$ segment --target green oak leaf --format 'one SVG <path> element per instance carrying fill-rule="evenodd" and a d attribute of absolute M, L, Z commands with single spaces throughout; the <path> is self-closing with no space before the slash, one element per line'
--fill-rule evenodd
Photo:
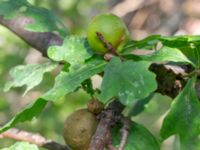
<path fill-rule="evenodd" d="M 200 36 L 194 35 L 180 35 L 178 36 L 164 36 L 160 37 L 160 41 L 161 41 L 163 45 L 170 47 L 177 48 L 187 47 L 191 45 L 192 44 L 196 44 L 200 45 L 198 44 L 200 41 Z"/>
<path fill-rule="evenodd" d="M 128 61 L 122 62 L 119 58 L 115 57 L 113 57 L 111 61 L 108 64 L 105 69 L 105 72 L 102 83 L 101 88 L 102 94 L 101 92 L 100 99 L 104 102 L 106 102 L 113 97 L 117 97 L 123 104 L 128 105 L 132 104 L 135 101 L 146 97 L 152 92 L 156 90 L 157 86 L 155 78 L 155 74 L 154 74 L 148 70 L 150 64 L 149 62 L 141 61 L 136 62 L 132 61 Z"/>
<path fill-rule="evenodd" d="M 27 142 L 17 142 L 11 146 L 10 147 L 1 149 L 2 150 L 38 150 L 40 149 L 36 146 L 38 145 L 31 144 Z"/>
<path fill-rule="evenodd" d="M 142 59 L 146 60 L 157 61 L 167 61 L 180 62 L 184 62 L 192 64 L 196 68 L 200 66 L 200 36 L 196 35 L 188 35 L 170 36 L 150 35 L 144 39 L 136 41 L 130 41 L 125 45 L 124 50 L 122 55 L 126 58 L 138 61 Z M 133 55 L 133 53 L 132 53 L 135 49 L 156 50 L 156 46 L 160 43 L 161 43 L 163 48 L 162 48 L 151 55 L 142 57 L 140 57 L 137 55 Z M 170 53 L 170 50 L 174 50 L 172 51 Z"/>
<path fill-rule="evenodd" d="M 16 18 L 23 16 L 24 17 L 28 17 L 32 18 L 32 21 L 28 21 L 31 23 L 28 23 L 25 27 L 26 30 L 37 32 L 43 32 L 56 31 L 60 33 L 60 35 L 65 36 L 69 33 L 68 32 L 61 20 L 57 17 L 50 11 L 48 9 L 37 7 L 32 5 L 26 0 L 1 0 L 0 3 L 0 15 L 2 15 L 5 19 L 9 19 Z"/>
<path fill-rule="evenodd" d="M 73 36 L 67 36 L 64 40 L 63 45 L 61 46 L 50 46 L 48 49 L 48 56 L 52 59 L 56 61 L 65 61 L 69 63 L 73 66 L 80 65 L 80 64 L 85 62 L 85 60 L 89 59 L 93 54 L 93 53 L 88 43 L 86 38 L 79 37 Z"/>
<path fill-rule="evenodd" d="M 200 105 L 195 89 L 195 84 L 196 78 L 194 77 L 190 79 L 189 79 L 186 85 L 183 90 L 174 100 L 172 104 L 169 112 L 165 118 L 164 119 L 163 124 L 161 129 L 161 133 L 160 133 L 163 140 L 174 134 L 178 134 L 180 138 L 181 148 L 181 150 L 200 150 L 200 141 L 199 137 L 200 131 L 200 117 L 199 119 L 200 113 Z"/>
<path fill-rule="evenodd" d="M 156 46 L 160 41 L 164 47 L 165 46 L 173 48 L 178 48 L 187 47 L 191 45 L 191 44 L 200 45 L 199 43 L 200 41 L 200 36 L 196 35 L 188 35 L 170 36 L 152 35 L 149 36 L 141 40 L 136 40 L 138 41 L 133 40 L 129 41 L 125 46 L 123 49 L 123 54 L 128 54 L 134 50 L 135 49 L 148 49 L 150 50 L 155 49 Z"/>
<path fill-rule="evenodd" d="M 1 128 L 0 129 L 0 133 L 5 131 L 14 126 L 18 123 L 33 119 L 33 118 L 38 116 L 44 108 L 47 102 L 47 100 L 56 100 L 68 93 L 73 92 L 76 88 L 80 86 L 82 82 L 94 75 L 103 71 L 105 67 L 106 63 L 104 60 L 95 58 L 79 66 L 81 68 L 76 69 L 70 68 L 69 72 L 61 71 L 59 75 L 56 78 L 54 87 L 48 91 L 33 103 L 24 108 L 24 110 L 23 110 L 17 114 L 6 124 Z"/>
<path fill-rule="evenodd" d="M 139 100 L 140 101 L 135 102 L 135 104 L 129 108 L 129 114 L 132 116 L 136 116 L 140 114 L 142 112 L 143 112 L 147 105 L 152 99 L 155 94 L 156 93 L 153 93 L 148 96 L 144 98 Z"/>
<path fill-rule="evenodd" d="M 57 63 L 47 62 L 48 63 L 40 64 L 36 64 L 20 65 L 15 67 L 10 70 L 10 74 L 13 79 L 12 81 L 7 82 L 4 88 L 4 91 L 6 91 L 10 90 L 11 87 L 20 87 L 24 85 L 28 86 L 27 87 L 25 93 L 24 91 L 24 95 L 31 89 L 38 85 L 41 82 L 43 78 L 44 73 L 52 71 L 57 65 Z"/>
<path fill-rule="evenodd" d="M 151 35 L 141 40 L 135 41 L 134 40 L 130 41 L 124 46 L 123 50 L 123 54 L 128 54 L 134 50 L 135 49 L 154 49 L 157 43 L 159 42 L 161 35 Z"/>
<path fill-rule="evenodd" d="M 84 64 L 80 65 L 80 68 L 76 69 L 72 68 L 70 68 L 69 72 L 66 72 L 62 71 L 56 78 L 55 84 L 54 87 L 41 96 L 34 102 L 26 106 L 22 111 L 18 113 L 7 123 L 1 128 L 0 129 L 0 133 L 1 133 L 13 127 L 18 123 L 26 121 L 31 120 L 35 117 L 38 117 L 44 108 L 47 103 L 48 100 L 55 100 L 63 96 L 68 93 L 73 91 L 78 87 L 80 86 L 82 82 L 94 75 L 103 71 L 105 67 L 106 63 L 103 59 L 94 58 L 89 60 Z"/>
<path fill-rule="evenodd" d="M 163 47 L 159 50 L 155 51 L 153 54 L 147 55 L 143 55 L 139 57 L 142 58 L 144 60 L 156 62 L 170 61 L 175 62 L 180 62 L 192 64 L 194 66 L 196 65 L 194 64 L 193 63 L 193 62 L 188 59 L 187 56 L 184 55 L 180 50 L 176 48 L 172 48 L 165 46 Z"/>
<path fill-rule="evenodd" d="M 173 48 L 176 48 L 180 50 L 187 58 L 187 59 L 191 61 L 193 66 L 195 67 L 199 67 L 200 65 L 200 36 L 194 35 L 182 35 L 180 36 L 164 36 L 159 40 L 161 41 L 163 45 Z"/>
<path fill-rule="evenodd" d="M 159 145 L 154 136 L 145 128 L 143 126 L 138 124 L 134 122 L 132 122 L 130 127 L 126 144 L 124 150 L 160 150 Z M 113 145 L 118 146 L 119 146 L 120 141 L 121 139 L 121 135 L 119 131 L 121 129 L 118 127 L 114 127 L 114 129 L 112 129 L 112 140 Z"/>
<path fill-rule="evenodd" d="M 81 85 L 81 83 L 92 76 L 101 72 L 104 70 L 106 63 L 105 61 L 101 59 L 94 58 L 84 63 L 86 64 L 80 64 L 79 68 L 74 69 L 72 68 L 68 71 L 70 72 L 61 71 L 59 75 L 56 77 L 54 87 L 42 96 L 44 99 L 53 101 L 58 99 L 71 92 L 72 92 Z"/>
<path fill-rule="evenodd" d="M 197 68 L 200 67 L 200 46 L 194 45 L 190 45 L 192 46 L 184 47 L 180 48 L 180 51 L 186 56 L 187 56 L 188 59 L 194 64 L 196 65 L 192 65 Z"/>
<path fill-rule="evenodd" d="M 0 133 L 1 133 L 13 127 L 18 123 L 31 120 L 35 117 L 38 117 L 46 105 L 47 103 L 47 101 L 43 99 L 40 98 L 38 99 L 32 103 L 26 106 L 22 111 L 18 113 L 7 123 L 2 127 L 0 129 Z"/>

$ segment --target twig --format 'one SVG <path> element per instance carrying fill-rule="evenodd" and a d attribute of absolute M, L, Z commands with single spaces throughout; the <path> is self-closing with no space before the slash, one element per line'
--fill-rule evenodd
<path fill-rule="evenodd" d="M 114 55 L 110 53 L 106 53 L 104 56 L 104 58 L 106 61 L 110 61 L 113 57 Z"/>
<path fill-rule="evenodd" d="M 99 117 L 100 119 L 100 121 L 96 131 L 91 141 L 90 145 L 89 150 L 103 150 L 106 145 L 108 141 L 108 133 L 109 133 L 112 126 L 117 122 L 118 122 L 121 115 L 121 113 L 124 108 L 124 107 L 119 101 L 115 100 L 116 101 L 111 102 L 107 108 L 103 111 L 102 112 Z"/>
<path fill-rule="evenodd" d="M 8 138 L 13 139 L 19 141 L 25 141 L 39 146 L 40 147 L 47 148 L 45 149 L 52 150 L 70 150 L 67 146 L 63 145 L 51 140 L 47 139 L 42 136 L 38 134 L 33 133 L 21 130 L 14 128 L 12 128 L 7 131 L 1 134 L 0 133 L 0 138 Z"/>
<path fill-rule="evenodd" d="M 107 147 L 109 150 L 117 150 L 112 144 L 108 144 Z"/>
<path fill-rule="evenodd" d="M 117 150 L 112 144 L 112 139 L 111 132 L 108 132 L 107 135 L 106 140 L 107 138 L 107 142 L 106 146 L 108 149 L 109 150 Z"/>
<path fill-rule="evenodd" d="M 103 35 L 99 32 L 96 32 L 96 34 L 99 39 L 109 51 L 111 54 L 116 55 L 117 55 L 116 52 L 116 51 L 110 42 L 106 41 L 106 40 Z"/>
<path fill-rule="evenodd" d="M 131 123 L 131 120 L 127 118 L 123 117 L 122 120 L 123 126 L 121 130 L 121 138 L 122 136 L 121 140 L 118 150 L 124 150 L 124 148 L 126 144 L 128 137 L 128 135 Z"/>

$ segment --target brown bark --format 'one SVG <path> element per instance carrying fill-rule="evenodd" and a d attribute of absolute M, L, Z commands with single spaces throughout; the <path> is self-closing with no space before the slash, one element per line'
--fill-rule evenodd
<path fill-rule="evenodd" d="M 89 150 L 103 150 L 108 143 L 106 142 L 111 141 L 107 138 L 109 138 L 110 132 L 111 127 L 117 122 L 118 122 L 121 117 L 121 113 L 124 107 L 119 101 L 112 101 L 107 108 L 103 111 L 102 112 L 99 117 L 100 119 L 100 121 L 97 128 L 96 132 L 91 141 L 90 145 Z"/>
<path fill-rule="evenodd" d="M 2 17 L 4 16 L 0 16 L 0 24 L 4 26 L 13 32 L 26 42 L 31 46 L 38 50 L 39 51 L 44 55 L 42 56 L 47 56 L 47 50 L 50 45 L 61 45 L 63 41 L 63 39 L 56 34 L 55 33 L 47 32 L 32 32 L 24 29 L 24 27 L 28 24 L 32 22 L 32 19 L 27 17 L 23 17 L 15 18 L 10 20 L 6 20 Z"/>

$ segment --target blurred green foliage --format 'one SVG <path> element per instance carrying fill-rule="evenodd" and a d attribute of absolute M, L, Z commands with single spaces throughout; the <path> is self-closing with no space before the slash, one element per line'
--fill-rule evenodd
<path fill-rule="evenodd" d="M 101 13 L 107 11 L 108 11 L 108 1 L 106 0 L 56 0 L 58 1 L 52 0 L 42 0 L 44 1 L 36 0 L 30 0 L 28 1 L 37 6 L 45 7 L 45 8 L 49 9 L 59 16 L 69 29 L 70 30 L 72 34 L 84 35 L 86 32 L 87 27 L 88 23 L 93 16 L 99 13 Z M 112 2 L 111 0 L 110 3 Z"/>
<path fill-rule="evenodd" d="M 12 115 L 12 111 L 10 105 L 9 105 L 11 101 L 8 100 L 9 94 L 7 94 L 3 92 L 3 88 L 5 84 L 5 82 L 9 79 L 8 74 L 10 69 L 14 66 L 18 64 L 22 64 L 27 53 L 28 46 L 20 39 L 12 33 L 5 28 L 1 26 L 0 27 L 0 34 L 1 32 L 0 39 L 0 52 L 1 50 L 0 57 L 0 124 L 2 124 L 6 122 Z M 3 148 L 4 146 L 5 145 L 9 145 L 12 140 L 5 139 L 1 139 L 0 142 L 0 149 L 2 145 Z M 19 92 L 20 94 L 20 89 L 16 90 L 17 94 Z"/>

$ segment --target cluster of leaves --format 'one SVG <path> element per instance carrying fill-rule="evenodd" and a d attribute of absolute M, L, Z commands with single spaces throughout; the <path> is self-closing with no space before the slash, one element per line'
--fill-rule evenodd
<path fill-rule="evenodd" d="M 35 7 L 31 5 L 25 0 L 0 0 L 0 15 L 6 16 L 6 19 L 10 19 L 19 15 L 31 17 L 35 22 L 25 27 L 25 29 L 38 32 L 51 31 L 56 31 L 65 36 L 63 45 L 59 46 L 51 46 L 48 50 L 48 57 L 52 59 L 48 63 L 20 66 L 14 67 L 10 72 L 13 79 L 6 84 L 5 89 L 7 91 L 12 87 L 27 86 L 26 93 L 39 84 L 42 80 L 44 73 L 50 71 L 59 66 L 61 61 L 64 62 L 63 68 L 55 79 L 55 83 L 52 88 L 26 107 L 20 112 L 14 116 L 11 120 L 0 129 L 0 133 L 14 126 L 18 123 L 33 119 L 34 117 L 38 117 L 46 105 L 48 101 L 55 101 L 69 93 L 73 92 L 82 87 L 90 94 L 96 97 L 104 103 L 108 103 L 113 98 L 117 98 L 121 103 L 130 108 L 138 101 L 142 100 L 152 94 L 157 89 L 157 83 L 155 78 L 155 74 L 149 71 L 149 66 L 155 62 L 171 62 L 191 65 L 196 71 L 200 66 L 200 53 L 199 48 L 200 36 L 174 36 L 170 37 L 158 35 L 153 35 L 139 41 L 131 41 L 126 45 L 122 54 L 118 57 L 114 57 L 107 63 L 102 56 L 95 55 L 87 42 L 87 38 L 68 35 L 66 29 L 57 27 L 58 19 L 47 10 Z M 198 138 L 200 132 L 199 128 L 200 120 L 197 115 L 200 114 L 200 105 L 195 90 L 195 84 L 198 76 L 194 73 L 188 81 L 185 87 L 174 100 L 168 113 L 164 120 L 160 134 L 163 141 L 170 136 L 176 134 L 180 136 L 181 150 L 196 149 L 200 149 Z M 153 136 L 142 126 L 133 122 L 131 128 L 129 135 L 130 139 L 127 143 L 125 149 L 155 150 L 159 149 L 159 145 Z M 92 76 L 100 73 L 104 73 L 101 88 L 97 92 L 92 88 L 90 79 Z M 134 55 L 132 52 L 137 49 L 144 50 L 151 50 L 152 53 L 148 55 Z M 113 136 L 116 138 L 114 142 L 116 146 L 119 142 L 119 135 L 113 129 Z M 48 19 L 48 21 L 39 22 L 44 19 Z M 119 58 L 124 57 L 123 61 Z M 50 21 L 53 23 L 48 23 Z"/>

